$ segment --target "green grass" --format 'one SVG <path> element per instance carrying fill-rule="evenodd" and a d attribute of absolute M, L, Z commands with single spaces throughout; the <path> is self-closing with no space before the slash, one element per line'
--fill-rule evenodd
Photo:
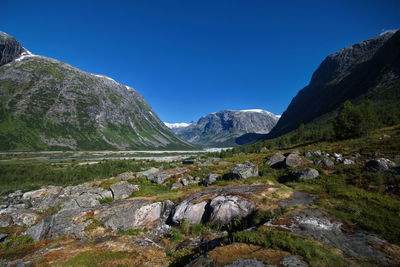
<path fill-rule="evenodd" d="M 127 171 L 131 171 L 135 172 L 140 171 L 144 168 L 157 167 L 163 166 L 168 169 L 169 164 L 164 164 L 151 161 L 147 162 L 130 160 L 113 160 L 111 161 L 103 161 L 99 164 L 87 165 L 78 165 L 77 163 L 69 161 L 70 164 L 63 167 L 47 162 L 36 162 L 22 161 L 4 162 L 0 163 L 0 195 L 17 190 L 31 190 L 39 188 L 46 185 L 60 185 L 62 186 L 78 184 L 96 179 L 108 178 Z M 147 188 L 159 188 L 163 192 L 167 192 L 166 188 L 149 185 Z M 144 186 L 144 191 L 147 186 Z"/>
<path fill-rule="evenodd" d="M 344 266 L 350 263 L 349 261 L 345 259 L 340 251 L 324 245 L 312 239 L 298 236 L 287 232 L 271 230 L 261 226 L 257 231 L 244 231 L 235 233 L 224 241 L 230 243 L 236 242 L 252 244 L 261 246 L 267 248 L 283 250 L 293 254 L 302 256 L 304 260 L 308 262 L 312 266 L 316 266 L 320 267 L 324 266 L 329 267 Z"/>
<path fill-rule="evenodd" d="M 118 251 L 120 252 L 106 251 L 87 251 L 83 252 L 69 260 L 63 263 L 56 266 L 81 267 L 99 267 L 106 266 L 114 261 L 118 262 L 118 261 L 129 258 L 137 256 L 137 253 Z"/>
<path fill-rule="evenodd" d="M 121 229 L 117 231 L 117 235 L 124 236 L 136 236 L 147 232 L 147 229 L 143 229 L 139 228 L 138 229 L 134 229 L 122 230 Z"/>

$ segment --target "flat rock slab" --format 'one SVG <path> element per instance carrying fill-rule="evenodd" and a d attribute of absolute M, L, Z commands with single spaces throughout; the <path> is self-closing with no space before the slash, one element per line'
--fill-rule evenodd
<path fill-rule="evenodd" d="M 349 256 L 360 259 L 364 259 L 375 262 L 381 266 L 389 266 L 393 263 L 390 260 L 390 256 L 384 254 L 382 251 L 375 249 L 373 245 L 381 247 L 389 244 L 384 240 L 379 238 L 375 235 L 364 231 L 346 232 L 342 230 L 342 222 L 324 211 L 316 209 L 304 209 L 302 210 L 297 210 L 288 215 L 283 216 L 284 220 L 279 220 L 282 218 L 278 218 L 268 222 L 264 225 L 275 227 L 280 227 L 295 234 L 307 237 L 311 237 L 332 247 L 339 249 Z M 285 221 L 284 225 L 280 224 Z"/>

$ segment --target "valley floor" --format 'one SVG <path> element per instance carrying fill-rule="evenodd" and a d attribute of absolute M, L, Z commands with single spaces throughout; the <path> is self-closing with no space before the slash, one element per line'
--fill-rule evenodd
<path fill-rule="evenodd" d="M 0 204 L 0 266 L 220 266 L 397 266 L 400 262 L 400 177 L 399 173 L 400 155 L 400 126 L 378 130 L 367 137 L 338 142 L 309 144 L 278 150 L 263 149 L 263 153 L 240 154 L 225 158 L 215 158 L 206 153 L 160 154 L 160 157 L 180 157 L 171 161 L 158 161 L 146 159 L 104 160 L 109 157 L 129 157 L 133 154 L 76 154 L 72 152 L 48 155 L 38 154 L 0 155 L 1 160 L 12 160 L 0 162 L 0 192 L 5 198 Z M 149 157 L 146 151 L 137 157 Z M 39 161 L 42 156 L 53 160 Z"/>

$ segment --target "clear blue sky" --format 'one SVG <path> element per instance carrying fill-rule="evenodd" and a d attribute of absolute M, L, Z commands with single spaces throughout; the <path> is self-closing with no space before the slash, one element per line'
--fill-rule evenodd
<path fill-rule="evenodd" d="M 162 120 L 169 122 L 187 122 L 209 113 L 225 109 L 239 109 L 262 108 L 278 114 L 282 113 L 298 91 L 308 84 L 313 71 L 327 55 L 344 47 L 380 34 L 383 30 L 400 28 L 400 0 L 317 1 L 217 0 L 178 1 L 170 0 L 114 1 L 57 0 L 47 1 L 3 0 L 1 4 L 0 29 L 14 36 L 28 49 L 34 53 L 58 59 L 86 71 L 107 75 L 138 90 Z"/>

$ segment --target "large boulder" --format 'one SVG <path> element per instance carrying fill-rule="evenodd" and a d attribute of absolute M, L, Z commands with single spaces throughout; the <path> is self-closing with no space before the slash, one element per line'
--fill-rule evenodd
<path fill-rule="evenodd" d="M 266 161 L 266 164 L 272 167 L 282 167 L 285 160 L 285 156 L 280 152 L 278 152 L 276 153 Z"/>
<path fill-rule="evenodd" d="M 236 186 L 213 188 L 206 189 L 198 193 L 192 195 L 185 199 L 178 205 L 177 205 L 172 213 L 171 219 L 173 223 L 178 224 L 185 220 L 192 224 L 201 223 L 207 223 L 214 224 L 218 222 L 225 224 L 230 222 L 234 218 L 242 218 L 246 217 L 254 211 L 255 205 L 249 200 L 256 194 L 275 187 L 276 186 L 264 186 L 258 185 L 256 186 Z"/>
<path fill-rule="evenodd" d="M 223 225 L 227 224 L 236 218 L 244 218 L 250 215 L 255 209 L 255 205 L 247 200 L 246 200 L 239 196 L 234 195 L 232 196 L 218 196 L 212 199 L 210 203 L 210 209 L 212 210 L 208 222 L 211 224 L 219 223 Z"/>
<path fill-rule="evenodd" d="M 306 165 L 312 162 L 309 160 L 297 153 L 291 153 L 289 154 L 288 154 L 284 162 L 284 165 L 287 167 L 298 167 Z"/>
<path fill-rule="evenodd" d="M 159 172 L 160 170 L 159 168 L 155 168 L 153 167 L 145 171 L 139 172 L 136 173 L 136 177 L 146 177 L 146 179 L 149 175 L 154 174 Z"/>
<path fill-rule="evenodd" d="M 243 164 L 239 164 L 235 166 L 236 167 L 232 169 L 231 172 L 225 175 L 225 178 L 231 180 L 245 179 L 251 177 L 258 176 L 259 174 L 258 166 L 250 162 L 244 162 Z"/>
<path fill-rule="evenodd" d="M 395 167 L 395 163 L 388 159 L 384 158 L 378 158 L 380 159 L 368 160 L 365 164 L 365 168 L 367 171 L 374 172 L 381 172 L 388 171 L 390 168 Z"/>
<path fill-rule="evenodd" d="M 319 176 L 319 172 L 317 170 L 310 168 L 305 168 L 303 169 L 295 170 L 291 172 L 291 176 L 296 180 L 300 180 L 298 181 L 305 180 L 314 179 L 318 177 Z"/>
<path fill-rule="evenodd" d="M 130 183 L 125 181 L 122 181 L 111 185 L 110 188 L 113 194 L 114 199 L 118 200 L 126 198 L 130 196 L 133 192 L 138 191 L 139 191 L 139 187 L 138 185 L 134 185 Z"/>

